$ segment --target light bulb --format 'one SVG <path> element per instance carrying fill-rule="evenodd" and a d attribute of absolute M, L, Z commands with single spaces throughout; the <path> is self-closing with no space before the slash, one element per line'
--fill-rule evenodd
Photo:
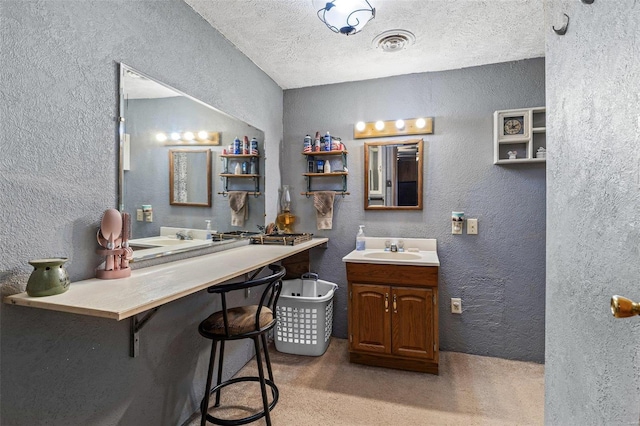
<path fill-rule="evenodd" d="M 176 132 L 172 132 L 170 136 L 173 141 L 177 141 L 180 140 L 180 134 Z"/>
<path fill-rule="evenodd" d="M 360 132 L 364 131 L 366 126 L 365 122 L 361 121 L 360 121 L 356 123 L 356 130 Z"/>
<path fill-rule="evenodd" d="M 377 121 L 375 124 L 375 126 L 376 130 L 381 131 L 384 129 L 385 125 L 383 121 Z"/>
<path fill-rule="evenodd" d="M 209 135 L 208 132 L 203 130 L 198 132 L 198 138 L 202 140 L 207 140 Z"/>
<path fill-rule="evenodd" d="M 158 133 L 156 136 L 156 140 L 160 142 L 165 142 L 167 139 L 167 135 L 164 133 Z"/>
<path fill-rule="evenodd" d="M 425 119 L 421 118 L 420 118 L 416 120 L 416 127 L 420 129 L 424 128 L 426 124 L 426 123 Z"/>
<path fill-rule="evenodd" d="M 194 135 L 193 132 L 188 131 L 183 134 L 183 139 L 189 141 L 193 140 L 194 139 Z"/>
<path fill-rule="evenodd" d="M 396 128 L 399 130 L 400 130 L 404 129 L 405 125 L 405 124 L 404 120 L 400 119 L 398 119 L 395 123 Z"/>

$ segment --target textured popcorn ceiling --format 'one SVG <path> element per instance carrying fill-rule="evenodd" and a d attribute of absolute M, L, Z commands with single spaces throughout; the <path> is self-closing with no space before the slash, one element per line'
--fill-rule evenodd
<path fill-rule="evenodd" d="M 304 87 L 414 73 L 454 69 L 544 56 L 544 1 L 537 0 L 369 0 L 376 9 L 376 18 L 368 23 L 360 33 L 350 36 L 333 33 L 320 22 L 311 0 L 184 0 L 190 6 L 272 78 L 284 89 Z M 372 45 L 372 41 L 379 33 L 395 29 L 410 30 L 416 37 L 415 44 L 400 52 L 386 53 Z"/>

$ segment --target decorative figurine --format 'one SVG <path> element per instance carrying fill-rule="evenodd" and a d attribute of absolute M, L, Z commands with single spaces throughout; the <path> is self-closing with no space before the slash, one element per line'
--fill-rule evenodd
<path fill-rule="evenodd" d="M 115 209 L 107 209 L 103 215 L 100 228 L 97 233 L 97 241 L 103 248 L 95 251 L 99 254 L 105 256 L 105 260 L 104 269 L 96 269 L 96 277 L 102 279 L 112 279 L 129 277 L 131 273 L 129 262 L 133 255 L 133 250 L 129 247 L 130 229 L 130 215 L 127 213 L 121 213 Z"/>
<path fill-rule="evenodd" d="M 518 158 L 517 157 L 517 151 L 510 151 L 506 154 L 508 154 L 510 160 Z"/>

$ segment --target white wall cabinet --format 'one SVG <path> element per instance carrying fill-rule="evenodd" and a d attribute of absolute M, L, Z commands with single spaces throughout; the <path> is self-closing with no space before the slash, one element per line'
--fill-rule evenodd
<path fill-rule="evenodd" d="M 543 157 L 538 151 L 541 147 L 546 149 L 546 112 L 545 107 L 537 107 L 495 111 L 494 115 L 494 164 L 510 164 L 527 163 L 546 162 L 546 151 Z"/>

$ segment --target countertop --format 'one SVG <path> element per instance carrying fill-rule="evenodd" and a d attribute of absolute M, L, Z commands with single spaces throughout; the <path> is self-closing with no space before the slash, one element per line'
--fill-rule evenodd
<path fill-rule="evenodd" d="M 104 280 L 95 278 L 71 283 L 69 290 L 61 294 L 43 297 L 29 297 L 26 292 L 5 297 L 4 302 L 9 304 L 122 320 L 188 295 L 195 293 L 213 285 L 222 283 L 293 255 L 327 243 L 328 238 L 315 238 L 293 246 L 267 245 L 252 244 L 219 252 L 135 270 L 127 278 Z"/>
<path fill-rule="evenodd" d="M 342 258 L 342 261 L 346 263 L 367 263 L 420 266 L 440 266 L 439 259 L 437 253 L 437 243 L 435 239 L 401 238 L 366 237 L 366 250 L 354 250 Z M 402 242 L 404 246 L 404 251 L 400 252 L 395 252 L 385 251 L 385 243 L 388 242 L 397 244 Z"/>

